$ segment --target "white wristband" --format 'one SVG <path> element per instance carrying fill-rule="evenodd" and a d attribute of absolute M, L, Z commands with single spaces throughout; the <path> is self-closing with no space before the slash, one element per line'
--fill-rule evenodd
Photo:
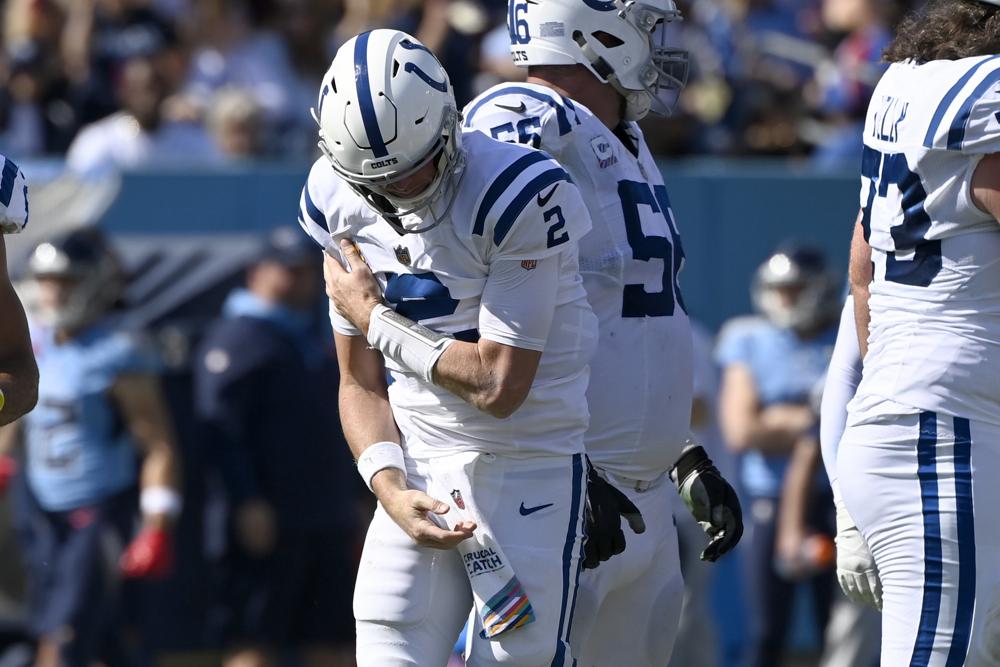
<path fill-rule="evenodd" d="M 171 488 L 160 486 L 155 486 L 142 489 L 140 496 L 140 509 L 144 515 L 163 515 L 172 518 L 180 514 L 182 507 L 182 500 L 180 494 Z"/>
<path fill-rule="evenodd" d="M 403 450 L 399 444 L 392 442 L 385 441 L 375 443 L 369 446 L 362 452 L 357 461 L 358 471 L 368 488 L 372 490 L 371 481 L 376 473 L 387 468 L 394 468 L 400 470 L 405 478 L 406 472 Z"/>
<path fill-rule="evenodd" d="M 434 365 L 447 348 L 455 341 L 452 337 L 436 332 L 408 319 L 382 304 L 378 304 L 371 312 L 367 339 L 372 347 L 379 350 L 385 357 L 415 373 L 425 381 L 431 384 Z"/>

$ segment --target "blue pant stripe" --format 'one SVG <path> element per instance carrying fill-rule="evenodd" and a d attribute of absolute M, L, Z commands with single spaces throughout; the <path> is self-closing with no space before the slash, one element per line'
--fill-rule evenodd
<path fill-rule="evenodd" d="M 947 660 L 946 667 L 961 667 L 965 662 L 970 640 L 975 602 L 976 578 L 975 529 L 972 487 L 971 454 L 971 432 L 969 419 L 955 417 L 954 422 L 955 443 L 954 447 L 956 487 L 957 521 L 957 533 L 959 549 L 959 580 L 956 610 L 955 627 Z"/>
<path fill-rule="evenodd" d="M 580 512 L 583 488 L 582 479 L 583 475 L 582 454 L 575 454 L 572 459 L 573 474 L 572 479 L 572 498 L 569 525 L 563 555 L 563 589 L 556 651 L 551 667 L 563 667 L 568 639 L 569 622 L 567 624 L 567 610 L 571 618 L 575 604 L 576 590 L 575 586 L 570 591 L 572 575 L 571 569 L 575 542 L 577 538 L 577 531 L 580 521 Z M 577 567 L 581 564 L 578 560 Z"/>
<path fill-rule="evenodd" d="M 913 667 L 927 667 L 933 651 L 940 611 L 943 577 L 943 563 L 937 467 L 937 418 L 934 412 L 921 412 L 919 416 L 919 437 L 917 446 L 918 464 L 918 478 L 920 486 L 924 529 L 924 574 L 923 599 L 917 636 L 909 665 Z"/>

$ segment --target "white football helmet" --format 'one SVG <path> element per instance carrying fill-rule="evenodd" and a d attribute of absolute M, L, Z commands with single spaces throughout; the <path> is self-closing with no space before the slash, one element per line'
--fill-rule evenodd
<path fill-rule="evenodd" d="M 378 29 L 355 36 L 340 47 L 321 84 L 318 102 L 312 114 L 319 125 L 319 146 L 336 172 L 400 233 L 414 233 L 428 230 L 445 218 L 456 196 L 464 162 L 458 111 L 449 77 L 435 56 L 414 37 L 398 30 Z M 405 199 L 394 197 L 386 187 L 412 175 L 433 160 L 438 170 L 432 182 L 424 191 Z M 425 209 L 429 214 L 431 223 L 407 227 L 400 219 Z"/>
<path fill-rule="evenodd" d="M 28 195 L 28 188 L 24 174 L 12 160 L 0 155 L 0 161 L 3 165 L 0 171 L 0 234 L 12 234 L 20 232 L 27 225 L 29 216 Z"/>
<path fill-rule="evenodd" d="M 666 26 L 671 22 L 681 20 L 681 15 L 673 0 L 509 0 L 508 21 L 512 56 L 518 66 L 581 64 L 589 69 L 600 81 L 610 84 L 624 97 L 626 103 L 625 120 L 640 120 L 650 111 L 663 115 L 669 114 L 687 80 L 689 59 L 687 51 L 667 46 Z"/>

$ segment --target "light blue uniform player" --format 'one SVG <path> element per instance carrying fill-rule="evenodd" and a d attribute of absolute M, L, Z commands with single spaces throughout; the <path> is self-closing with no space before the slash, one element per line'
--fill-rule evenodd
<path fill-rule="evenodd" d="M 168 525 L 179 510 L 180 500 L 174 488 L 174 459 L 172 437 L 154 373 L 159 367 L 157 356 L 135 336 L 124 331 L 112 311 L 124 284 L 119 262 L 104 237 L 95 229 L 71 231 L 36 247 L 28 266 L 34 283 L 35 301 L 32 305 L 33 343 L 40 372 L 38 407 L 18 424 L 25 435 L 27 492 L 17 517 L 30 576 L 31 630 L 39 641 L 39 655 L 57 656 L 61 664 L 86 664 L 118 657 L 101 651 L 121 649 L 117 613 L 118 577 L 162 576 L 169 570 L 171 554 Z M 137 503 L 141 508 L 145 525 L 126 549 L 138 516 Z M 145 454 L 141 469 L 142 491 L 139 495 L 139 453 Z"/>
<path fill-rule="evenodd" d="M 28 456 L 27 470 L 32 491 L 41 507 L 47 511 L 66 511 L 95 504 L 133 487 L 136 483 L 137 459 L 136 445 L 126 430 L 108 392 L 121 374 L 150 373 L 157 371 L 158 361 L 149 346 L 143 345 L 132 335 L 119 331 L 111 321 L 104 321 L 89 328 L 75 339 L 57 345 L 52 329 L 35 327 L 32 332 L 40 374 L 38 406 L 24 421 Z"/>

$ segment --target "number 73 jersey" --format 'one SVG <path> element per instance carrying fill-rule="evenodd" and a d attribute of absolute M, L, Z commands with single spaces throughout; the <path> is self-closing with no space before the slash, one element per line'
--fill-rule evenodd
<path fill-rule="evenodd" d="M 670 467 L 676 460 L 689 435 L 692 394 L 692 347 L 690 326 L 677 280 L 684 256 L 664 182 L 636 123 L 626 123 L 619 129 L 636 154 L 585 106 L 562 96 L 546 86 L 512 83 L 493 87 L 468 104 L 464 112 L 465 124 L 500 140 L 530 145 L 550 153 L 570 174 L 582 193 L 594 225 L 580 243 L 580 268 L 589 301 L 599 321 L 598 351 L 591 363 L 592 380 L 588 393 L 592 422 L 586 436 L 587 455 L 601 468 L 635 479 L 652 480 Z"/>
<path fill-rule="evenodd" d="M 973 175 L 983 155 L 1000 151 L 1000 56 L 923 63 L 895 63 L 887 70 L 874 92 L 866 117 L 860 197 L 863 227 L 871 246 L 874 275 L 870 297 L 871 327 L 862 383 L 851 409 L 854 423 L 883 414 L 934 411 L 1000 424 L 1000 224 L 974 204 L 970 190 Z"/>

